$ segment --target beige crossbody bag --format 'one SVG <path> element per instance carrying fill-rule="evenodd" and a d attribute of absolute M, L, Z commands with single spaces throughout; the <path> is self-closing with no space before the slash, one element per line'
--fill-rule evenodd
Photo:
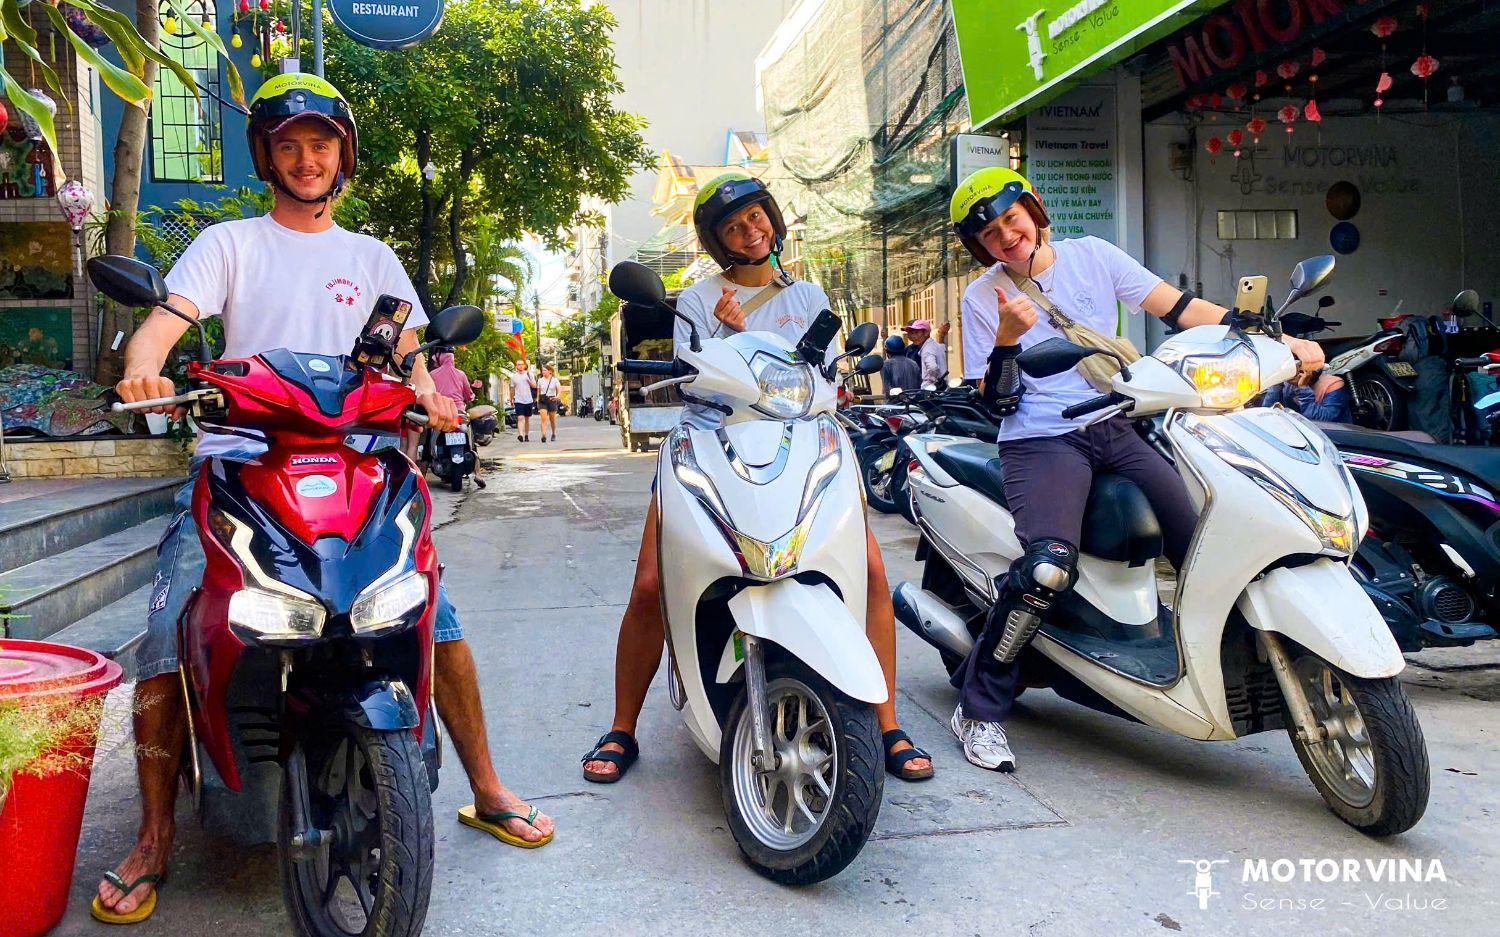
<path fill-rule="evenodd" d="M 1113 353 L 1127 364 L 1135 362 L 1143 356 L 1126 338 L 1105 335 L 1088 326 L 1080 324 L 1059 309 L 1042 293 L 1033 280 L 1015 277 L 1007 268 L 1005 272 L 1012 283 L 1047 315 L 1052 325 L 1068 340 L 1080 345 Z M 1077 367 L 1086 380 L 1103 394 L 1112 391 L 1112 379 L 1120 370 L 1120 363 L 1107 355 L 1096 355 L 1084 359 Z"/>

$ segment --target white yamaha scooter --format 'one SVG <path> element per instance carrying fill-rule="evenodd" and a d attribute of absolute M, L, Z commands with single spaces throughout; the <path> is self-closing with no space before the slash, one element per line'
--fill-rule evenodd
<path fill-rule="evenodd" d="M 859 467 L 849 440 L 834 418 L 839 360 L 861 356 L 858 373 L 879 371 L 881 360 L 867 354 L 879 338 L 874 324 L 854 328 L 840 357 L 825 363 L 826 350 L 839 329 L 838 318 L 825 310 L 795 348 L 775 334 L 747 332 L 701 342 L 695 330 L 674 361 L 619 361 L 621 372 L 665 377 L 646 391 L 678 384 L 684 400 L 722 412 L 724 425 L 714 431 L 676 427 L 661 448 L 657 473 L 660 579 L 669 655 L 671 697 L 697 745 L 720 767 L 721 792 L 730 828 L 743 853 L 760 873 L 781 883 L 802 884 L 825 880 L 853 861 L 874 827 L 884 787 L 881 737 L 871 705 L 887 700 L 886 679 L 866 634 L 867 561 L 864 506 Z M 611 270 L 610 290 L 628 302 L 626 317 L 671 314 L 660 278 L 644 265 L 625 262 Z"/>
<path fill-rule="evenodd" d="M 1225 740 L 1285 726 L 1308 774 L 1330 808 L 1344 821 L 1370 835 L 1391 835 L 1413 827 L 1425 810 L 1430 781 L 1426 741 L 1397 676 L 1405 664 L 1389 630 L 1348 567 L 1369 520 L 1363 499 L 1330 440 L 1311 423 L 1287 409 L 1243 409 L 1261 390 L 1293 377 L 1296 366 L 1272 316 L 1257 330 L 1204 325 L 1181 332 L 1114 378 L 1112 392 L 1063 411 L 1070 418 L 1093 412 L 1166 417 L 1150 441 L 1174 461 L 1201 515 L 1170 609 L 1160 603 L 1155 562 L 1161 551 L 1161 529 L 1140 489 L 1117 475 L 1096 477 L 1086 508 L 1076 587 L 1056 601 L 1020 658 L 1022 686 L 1050 686 L 1064 698 L 1196 739 Z M 895 592 L 896 617 L 940 650 L 951 672 L 967 654 L 997 596 L 994 583 L 1023 552 L 1004 500 L 1000 462 L 993 445 L 915 434 L 906 438 L 915 462 L 908 479 L 926 565 L 921 587 L 905 582 Z M 1018 361 L 1032 377 L 1061 373 L 1095 352 L 1057 337 L 1027 348 Z M 1299 263 L 1285 307 L 1320 288 L 1333 272 L 1332 256 Z"/>

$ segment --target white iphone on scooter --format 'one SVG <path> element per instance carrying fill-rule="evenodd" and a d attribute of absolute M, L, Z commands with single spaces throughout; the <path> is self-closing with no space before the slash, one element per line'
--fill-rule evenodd
<path fill-rule="evenodd" d="M 1260 391 L 1293 377 L 1296 366 L 1273 313 L 1256 325 L 1194 327 L 1181 332 L 1113 378 L 1113 392 L 1063 410 L 1064 417 L 1123 412 L 1137 418 L 1163 417 L 1159 429 L 1144 419 L 1136 425 L 1176 465 L 1201 516 L 1168 608 L 1155 566 L 1162 551 L 1162 531 L 1142 491 L 1120 476 L 1097 476 L 1086 507 L 1076 586 L 1059 598 L 1020 657 L 1022 686 L 1045 685 L 1076 702 L 1198 740 L 1225 740 L 1285 727 L 1309 776 L 1335 815 L 1371 836 L 1401 833 L 1415 824 L 1425 811 L 1430 779 L 1424 736 L 1397 676 L 1405 664 L 1388 628 L 1348 567 L 1369 520 L 1363 499 L 1332 443 L 1317 427 L 1289 409 L 1244 408 Z M 1023 551 L 1005 503 L 995 446 L 916 434 L 906 438 L 917 466 L 908 474 L 926 567 L 921 586 L 903 582 L 894 597 L 898 619 L 939 649 L 951 672 L 966 656 L 996 597 L 993 583 Z M 1064 372 L 1095 351 L 1055 337 L 1025 350 L 1018 362 L 1033 377 Z M 1299 263 L 1284 308 L 1321 287 L 1332 275 L 1333 257 Z"/>
<path fill-rule="evenodd" d="M 881 737 L 871 705 L 887 700 L 885 676 L 866 634 L 867 559 L 864 504 L 859 465 L 847 436 L 834 417 L 840 362 L 858 357 L 857 373 L 876 373 L 882 361 L 868 354 L 879 338 L 874 324 L 852 330 L 842 355 L 827 363 L 825 351 L 839 330 L 838 318 L 825 310 L 795 348 L 777 334 L 747 331 L 701 341 L 695 329 L 672 361 L 620 361 L 620 372 L 663 376 L 651 389 L 676 384 L 687 402 L 720 412 L 718 429 L 674 428 L 661 448 L 657 471 L 660 581 L 669 652 L 671 697 L 695 742 L 718 767 L 730 832 L 757 871 L 781 883 L 804 884 L 827 879 L 852 861 L 868 838 L 879 810 L 883 787 Z M 625 262 L 611 270 L 609 289 L 626 301 L 625 318 L 671 313 L 660 278 L 641 264 Z"/>

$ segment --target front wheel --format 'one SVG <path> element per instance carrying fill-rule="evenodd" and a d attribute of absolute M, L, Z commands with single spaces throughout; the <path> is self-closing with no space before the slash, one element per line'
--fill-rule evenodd
<path fill-rule="evenodd" d="M 752 765 L 753 732 L 744 689 L 739 693 L 726 723 L 720 754 L 721 792 L 730 829 L 739 847 L 757 872 L 781 884 L 798 885 L 820 882 L 838 873 L 858 855 L 874 827 L 883 795 L 884 769 L 878 724 L 872 707 L 841 694 L 805 665 L 792 661 L 768 666 L 766 694 L 772 742 L 778 756 L 776 770 L 760 772 Z"/>
<path fill-rule="evenodd" d="M 1407 412 L 1405 391 L 1394 381 L 1378 370 L 1367 370 L 1356 376 L 1352 376 L 1358 401 L 1354 417 L 1357 424 L 1382 431 L 1398 431 L 1407 429 Z"/>
<path fill-rule="evenodd" d="M 889 450 L 868 452 L 863 459 L 861 469 L 867 500 L 871 508 L 881 513 L 889 514 L 898 512 L 899 507 L 893 496 L 893 453 Z"/>
<path fill-rule="evenodd" d="M 1294 661 L 1292 670 L 1327 738 L 1310 744 L 1300 740 L 1290 717 L 1286 723 L 1300 761 L 1329 808 L 1349 825 L 1371 836 L 1389 836 L 1409 830 L 1423 816 L 1429 796 L 1430 772 L 1424 736 L 1410 702 L 1397 678 L 1365 679 L 1351 676 L 1308 653 Z"/>

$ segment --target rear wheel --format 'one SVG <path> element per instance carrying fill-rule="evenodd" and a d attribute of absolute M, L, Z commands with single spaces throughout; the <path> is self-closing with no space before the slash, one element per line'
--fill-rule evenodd
<path fill-rule="evenodd" d="M 433 869 L 434 831 L 427 774 L 418 744 L 409 730 L 380 731 L 349 725 L 340 737 L 306 742 L 310 826 L 331 834 L 327 843 L 298 855 L 292 844 L 293 827 L 289 785 L 283 784 L 277 839 L 285 902 L 297 934 L 343 937 L 372 935 L 415 936 L 422 930 L 429 899 Z"/>
<path fill-rule="evenodd" d="M 465 475 L 462 467 L 458 465 L 453 465 L 450 470 L 447 481 L 452 491 L 457 492 L 462 492 Z"/>
<path fill-rule="evenodd" d="M 1407 429 L 1406 399 L 1403 390 L 1389 377 L 1377 370 L 1370 370 L 1352 378 L 1358 402 L 1354 415 L 1356 424 L 1388 432 Z"/>
<path fill-rule="evenodd" d="M 1300 740 L 1290 717 L 1286 723 L 1299 759 L 1329 808 L 1345 822 L 1370 836 L 1385 836 L 1404 832 L 1416 824 L 1425 811 L 1429 794 L 1430 772 L 1424 736 L 1408 697 L 1396 678 L 1365 679 L 1351 676 L 1308 653 L 1294 660 L 1292 669 L 1326 738 L 1309 744 Z"/>
<path fill-rule="evenodd" d="M 775 771 L 761 772 L 752 765 L 753 731 L 743 688 L 738 695 L 725 726 L 720 755 L 721 792 L 731 833 L 751 865 L 761 874 L 779 883 L 798 885 L 822 881 L 838 873 L 857 856 L 873 829 L 883 794 L 884 766 L 877 720 L 871 706 L 845 696 L 804 665 L 794 661 L 770 665 L 766 678 L 771 737 L 778 757 Z"/>
<path fill-rule="evenodd" d="M 882 469 L 879 465 L 883 457 L 889 454 L 889 450 L 880 450 L 866 453 L 861 466 L 862 477 L 869 505 L 881 513 L 890 514 L 899 511 L 899 506 L 892 496 L 893 488 L 893 465 Z"/>

